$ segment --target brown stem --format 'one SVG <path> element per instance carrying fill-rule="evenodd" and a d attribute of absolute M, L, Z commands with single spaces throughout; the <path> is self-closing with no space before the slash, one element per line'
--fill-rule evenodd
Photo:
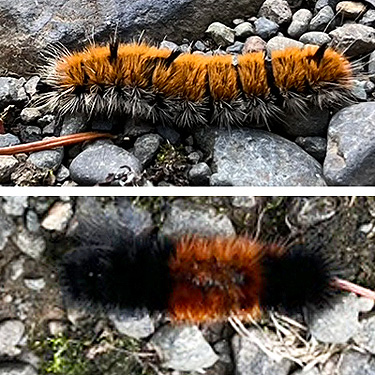
<path fill-rule="evenodd" d="M 0 155 L 13 155 L 18 153 L 22 153 L 39 151 L 46 150 L 58 147 L 70 145 L 96 139 L 103 138 L 111 138 L 115 137 L 111 134 L 107 133 L 86 132 L 84 133 L 78 133 L 40 141 L 32 142 L 25 144 L 17 145 L 8 147 L 0 148 Z"/>
<path fill-rule="evenodd" d="M 362 287 L 356 284 L 350 282 L 346 280 L 335 278 L 332 282 L 332 286 L 333 286 L 338 289 L 343 290 L 354 293 L 363 297 L 371 299 L 375 301 L 375 291 Z"/>

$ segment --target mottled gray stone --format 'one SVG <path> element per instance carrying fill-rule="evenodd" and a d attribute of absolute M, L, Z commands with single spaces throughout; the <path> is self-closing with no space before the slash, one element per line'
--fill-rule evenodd
<path fill-rule="evenodd" d="M 22 142 L 27 143 L 37 141 L 42 139 L 41 135 L 42 131 L 41 130 L 38 126 L 26 125 L 22 125 L 22 127 L 20 126 L 21 131 L 20 133 L 20 137 L 22 141 Z"/>
<path fill-rule="evenodd" d="M 312 335 L 319 341 L 326 343 L 345 343 L 355 335 L 357 334 L 360 328 L 359 317 L 360 312 L 370 311 L 374 305 L 373 301 L 350 294 L 346 296 L 340 297 L 333 301 L 331 305 L 327 306 L 323 309 L 308 309 L 306 315 L 306 321 Z"/>
<path fill-rule="evenodd" d="M 242 22 L 234 28 L 236 38 L 246 38 L 252 35 L 254 35 L 255 32 L 254 27 L 250 22 Z"/>
<path fill-rule="evenodd" d="M 36 108 L 28 107 L 30 108 L 25 108 L 21 110 L 20 117 L 21 121 L 26 124 L 33 122 L 34 122 L 41 116 L 41 112 Z"/>
<path fill-rule="evenodd" d="M 311 20 L 309 26 L 309 30 L 314 31 L 324 31 L 329 23 L 333 20 L 335 15 L 333 10 L 330 6 L 326 6 L 320 10 Z M 332 21 L 331 26 L 333 23 Z"/>
<path fill-rule="evenodd" d="M 208 48 L 207 47 L 202 41 L 198 40 L 194 43 L 194 49 L 199 51 L 203 52 L 207 51 Z"/>
<path fill-rule="evenodd" d="M 27 97 L 24 87 L 25 82 L 26 82 L 24 78 L 17 79 L 10 77 L 0 77 L 0 110 L 2 110 L 9 105 L 14 104 L 16 105 L 26 103 Z M 9 41 L 9 33 L 6 33 L 8 39 Z M 14 58 L 14 53 L 12 53 L 12 58 Z"/>
<path fill-rule="evenodd" d="M 366 8 L 366 5 L 360 2 L 356 1 L 342 1 L 337 4 L 336 8 L 336 12 L 343 15 L 345 17 L 344 18 L 356 20 L 361 14 L 365 12 Z"/>
<path fill-rule="evenodd" d="M 95 30 L 95 42 L 108 42 L 110 34 L 116 29 L 121 39 L 127 41 L 138 39 L 142 31 L 146 30 L 146 40 L 162 41 L 165 37 L 179 44 L 185 36 L 192 40 L 200 38 L 206 27 L 215 20 L 229 25 L 240 14 L 256 14 L 263 0 L 172 0 L 141 0 L 137 1 L 119 0 L 94 0 L 85 2 L 83 7 L 82 2 L 75 0 L 58 0 L 49 2 L 17 0 L 11 2 L 7 0 L 0 0 L 0 47 L 2 52 L 0 58 L 0 66 L 13 72 L 21 73 L 30 71 L 31 66 L 37 67 L 36 60 L 48 44 L 56 45 L 58 41 L 74 49 L 81 44 L 88 44 L 87 38 L 92 36 L 91 30 Z M 15 59 L 15 45 L 17 55 Z"/>
<path fill-rule="evenodd" d="M 24 88 L 27 94 L 31 97 L 37 92 L 37 86 L 40 80 L 40 77 L 38 76 L 34 76 L 27 80 L 28 81 L 24 84 Z"/>
<path fill-rule="evenodd" d="M 0 205 L 0 251 L 3 250 L 8 240 L 8 239 L 13 233 L 15 229 L 15 225 L 13 221 L 7 215 L 4 211 Z"/>
<path fill-rule="evenodd" d="M 261 52 L 266 50 L 267 43 L 261 38 L 258 36 L 253 36 L 246 39 L 243 49 L 243 54 L 248 53 L 257 52 Z"/>
<path fill-rule="evenodd" d="M 314 9 L 314 13 L 318 13 L 321 9 L 328 5 L 329 7 L 330 5 L 332 9 L 335 9 L 337 4 L 340 0 L 318 0 L 315 5 Z"/>
<path fill-rule="evenodd" d="M 25 213 L 24 212 L 28 205 L 28 197 L 26 196 L 5 196 L 2 198 L 6 201 L 3 205 L 4 212 L 5 211 L 8 215 L 15 216 L 21 216 Z"/>
<path fill-rule="evenodd" d="M 14 356 L 20 353 L 20 349 L 16 347 L 19 343 L 24 334 L 25 330 L 24 324 L 20 320 L 10 319 L 4 321 L 0 323 L 0 356 L 5 355 Z"/>
<path fill-rule="evenodd" d="M 160 43 L 159 48 L 163 48 L 171 50 L 176 50 L 178 49 L 178 45 L 175 43 L 170 41 L 164 40 Z"/>
<path fill-rule="evenodd" d="M 137 312 L 133 312 L 119 311 L 121 312 L 109 314 L 109 317 L 112 322 L 117 330 L 122 334 L 138 339 L 144 338 L 149 336 L 154 333 L 155 329 L 154 324 L 148 313 L 139 311 Z"/>
<path fill-rule="evenodd" d="M 45 288 L 46 283 L 44 279 L 42 278 L 25 278 L 24 281 L 25 286 L 29 289 L 35 291 L 40 291 Z"/>
<path fill-rule="evenodd" d="M 48 169 L 54 171 L 58 169 L 63 159 L 64 155 L 64 149 L 62 147 L 51 150 L 38 151 L 31 153 L 27 160 L 29 162 L 42 169 Z"/>
<path fill-rule="evenodd" d="M 332 38 L 332 46 L 340 49 L 341 50 L 345 50 L 345 54 L 348 56 L 354 56 L 363 55 L 372 52 L 375 48 L 375 28 L 359 24 L 345 24 L 342 26 L 337 28 L 329 33 Z"/>
<path fill-rule="evenodd" d="M 267 18 L 275 22 L 280 25 L 290 22 L 292 18 L 292 12 L 288 3 L 286 0 L 267 0 L 263 2 L 263 3 L 258 13 L 258 16 Z"/>
<path fill-rule="evenodd" d="M 83 131 L 86 125 L 87 120 L 86 116 L 85 116 L 81 114 L 77 113 L 75 114 L 69 115 L 65 115 L 63 121 L 61 130 L 60 135 L 62 136 L 66 135 L 75 134 Z"/>
<path fill-rule="evenodd" d="M 206 163 L 202 162 L 193 166 L 190 170 L 188 174 L 189 180 L 190 181 L 192 185 L 199 186 L 204 186 L 209 185 L 209 177 L 210 177 L 212 173 L 209 167 Z"/>
<path fill-rule="evenodd" d="M 329 43 L 331 41 L 331 37 L 327 34 L 323 32 L 317 31 L 311 31 L 302 35 L 299 39 L 299 41 L 305 44 L 321 45 L 325 43 Z"/>
<path fill-rule="evenodd" d="M 308 371 L 302 370 L 298 370 L 292 373 L 294 374 L 291 375 L 322 375 L 318 368 L 314 367 L 313 368 L 306 370 Z"/>
<path fill-rule="evenodd" d="M 345 353 L 344 353 L 339 367 L 340 369 L 340 375 L 375 375 L 375 360 L 373 356 L 366 354 L 359 353 L 355 351 L 350 351 Z"/>
<path fill-rule="evenodd" d="M 73 208 L 71 202 L 56 202 L 49 210 L 47 215 L 46 215 L 40 225 L 45 229 L 51 231 L 55 231 L 60 232 L 64 230 L 67 226 L 73 214 Z"/>
<path fill-rule="evenodd" d="M 225 47 L 229 45 L 234 43 L 235 37 L 235 32 L 234 30 L 219 22 L 215 22 L 211 24 L 210 24 L 206 31 L 207 34 L 210 35 L 213 40 L 219 45 L 223 47 Z"/>
<path fill-rule="evenodd" d="M 327 141 L 326 138 L 320 137 L 297 137 L 295 141 L 296 143 L 308 153 L 321 163 L 323 163 L 325 157 L 327 145 Z"/>
<path fill-rule="evenodd" d="M 278 31 L 279 27 L 279 25 L 273 21 L 270 20 L 264 17 L 260 17 L 254 22 L 255 28 L 255 33 L 263 39 L 267 40 L 276 35 Z"/>
<path fill-rule="evenodd" d="M 218 359 L 218 357 L 204 338 L 199 329 L 195 326 L 168 326 L 161 327 L 151 339 L 150 343 L 154 346 L 156 350 L 162 358 L 162 366 L 168 368 L 180 371 L 199 371 L 205 368 L 211 367 Z"/>
<path fill-rule="evenodd" d="M 70 173 L 68 167 L 67 169 L 64 165 L 60 165 L 60 166 L 56 172 L 56 181 L 60 183 L 66 180 L 70 177 Z"/>
<path fill-rule="evenodd" d="M 368 81 L 364 81 L 354 80 L 353 83 L 354 84 L 352 90 L 351 90 L 353 95 L 359 100 L 357 101 L 365 101 L 367 100 L 367 96 L 366 87 Z"/>
<path fill-rule="evenodd" d="M 128 172 L 136 175 L 141 172 L 142 168 L 139 160 L 127 151 L 115 145 L 108 141 L 96 141 L 76 157 L 71 163 L 69 169 L 72 180 L 81 185 L 93 185 L 105 182 L 111 175 L 116 176 L 124 172 Z"/>
<path fill-rule="evenodd" d="M 375 354 L 375 316 L 371 316 L 371 317 L 361 320 L 359 329 L 357 333 L 353 338 L 356 344 L 370 352 L 370 353 Z"/>
<path fill-rule="evenodd" d="M 0 134 L 0 147 L 6 147 L 15 145 L 20 144 L 20 141 L 18 137 L 12 134 L 8 133 L 4 134 Z"/>
<path fill-rule="evenodd" d="M 137 138 L 137 139 L 134 145 L 134 152 L 133 150 L 134 155 L 141 163 L 144 168 L 150 164 L 157 154 L 162 141 L 162 137 L 157 134 L 147 134 Z"/>
<path fill-rule="evenodd" d="M 374 27 L 375 27 L 375 9 L 368 9 L 367 11 L 359 21 L 359 23 L 367 26 Z"/>
<path fill-rule="evenodd" d="M 35 211 L 31 209 L 28 209 L 26 215 L 26 228 L 31 232 L 35 233 L 39 231 L 40 227 L 39 217 Z"/>
<path fill-rule="evenodd" d="M 292 363 L 289 361 L 284 359 L 278 362 L 269 357 L 266 353 L 263 352 L 255 342 L 262 342 L 264 339 L 260 333 L 256 328 L 249 328 L 250 337 L 242 337 L 238 335 L 235 335 L 232 340 L 232 345 L 233 349 L 236 372 L 237 375 L 286 375 L 290 373 Z"/>
<path fill-rule="evenodd" d="M 210 181 L 211 185 L 252 186 L 324 186 L 325 184 L 322 174 L 321 167 L 318 162 L 294 143 L 275 134 L 253 129 L 237 129 L 230 132 L 213 128 L 206 130 L 201 130 L 196 136 L 198 144 L 208 152 L 213 152 L 213 174 Z"/>
<path fill-rule="evenodd" d="M 22 362 L 2 362 L 4 363 L 0 363 L 0 371 L 1 375 L 37 375 L 37 371 L 30 365 Z"/>
<path fill-rule="evenodd" d="M 205 236 L 221 235 L 226 236 L 230 236 L 236 234 L 233 225 L 228 217 L 223 214 L 218 214 L 214 208 L 208 207 L 204 207 L 181 200 L 176 200 L 172 205 L 166 217 L 162 230 L 163 234 L 169 236 L 181 236 L 187 234 L 192 234 L 196 233 Z"/>
<path fill-rule="evenodd" d="M 309 23 L 312 18 L 312 14 L 310 10 L 306 9 L 298 9 L 293 15 L 291 24 L 289 26 L 287 31 L 289 35 L 293 38 L 298 38 L 304 33 L 308 30 Z"/>
<path fill-rule="evenodd" d="M 375 184 L 375 103 L 370 102 L 356 104 L 341 110 L 335 114 L 330 122 L 328 130 L 328 137 L 327 152 L 323 168 L 324 175 L 327 181 L 333 185 L 371 185 Z"/>
<path fill-rule="evenodd" d="M 281 36 L 276 36 L 272 38 L 267 42 L 267 48 L 269 51 L 280 50 L 287 49 L 285 48 L 291 47 L 295 47 L 302 48 L 304 45 L 300 42 L 293 39 L 288 38 Z"/>
<path fill-rule="evenodd" d="M 236 41 L 234 44 L 226 48 L 226 52 L 228 53 L 232 53 L 241 54 L 243 49 L 244 43 L 240 42 L 241 41 Z"/>
<path fill-rule="evenodd" d="M 20 163 L 14 156 L 1 155 L 3 156 L 0 156 L 0 183 L 6 183 L 10 181 L 10 177 L 12 173 Z"/>
<path fill-rule="evenodd" d="M 12 238 L 17 247 L 24 253 L 34 259 L 39 259 L 46 248 L 46 243 L 43 236 L 33 233 L 29 232 L 29 231 L 22 227 L 18 227 L 15 233 Z"/>
<path fill-rule="evenodd" d="M 375 79 L 375 51 L 371 53 L 369 57 L 368 72 L 370 76 L 370 78 L 374 83 Z"/>

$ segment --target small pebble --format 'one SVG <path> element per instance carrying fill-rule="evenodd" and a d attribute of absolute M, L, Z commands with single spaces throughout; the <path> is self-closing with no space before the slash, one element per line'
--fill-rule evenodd
<path fill-rule="evenodd" d="M 236 26 L 234 30 L 235 32 L 235 36 L 240 39 L 249 37 L 250 36 L 255 34 L 254 26 L 249 22 L 243 22 Z"/>
<path fill-rule="evenodd" d="M 267 40 L 276 35 L 278 31 L 279 27 L 279 25 L 273 21 L 270 20 L 264 17 L 260 17 L 254 24 L 255 24 L 255 33 L 260 37 L 263 39 Z"/>
<path fill-rule="evenodd" d="M 330 6 L 326 6 L 320 10 L 311 20 L 309 26 L 309 30 L 312 31 L 325 31 L 326 28 L 329 23 L 334 19 L 335 15 L 333 10 Z M 334 26 L 334 21 L 333 23 L 332 21 L 331 26 Z"/>
<path fill-rule="evenodd" d="M 235 32 L 234 30 L 219 22 L 214 22 L 207 28 L 206 33 L 211 36 L 215 43 L 223 47 L 226 47 L 234 43 L 235 39 Z"/>

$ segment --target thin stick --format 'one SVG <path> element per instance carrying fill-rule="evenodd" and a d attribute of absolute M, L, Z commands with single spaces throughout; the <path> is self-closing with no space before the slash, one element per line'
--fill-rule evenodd
<path fill-rule="evenodd" d="M 375 291 L 362 287 L 356 284 L 350 282 L 346 280 L 335 278 L 332 282 L 332 286 L 336 287 L 338 289 L 343 290 L 354 293 L 363 297 L 371 299 L 375 301 Z"/>
<path fill-rule="evenodd" d="M 84 133 L 78 133 L 40 141 L 32 142 L 25 144 L 17 145 L 8 147 L 0 148 L 0 155 L 12 155 L 20 153 L 40 151 L 45 150 L 52 149 L 58 147 L 70 145 L 96 139 L 103 138 L 111 138 L 115 137 L 111 134 L 107 133 L 86 132 Z"/>

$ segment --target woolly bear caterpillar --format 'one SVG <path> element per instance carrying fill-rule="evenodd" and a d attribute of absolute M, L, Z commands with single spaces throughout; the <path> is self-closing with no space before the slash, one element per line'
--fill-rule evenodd
<path fill-rule="evenodd" d="M 350 102 L 353 73 L 351 64 L 343 55 L 324 45 L 320 46 L 308 46 L 302 49 L 293 47 L 268 54 L 257 52 L 236 56 L 228 55 L 206 56 L 161 49 L 141 43 L 121 44 L 116 40 L 105 46 L 91 45 L 80 51 L 71 53 L 65 49 L 55 52 L 44 69 L 42 79 L 52 90 L 44 94 L 42 100 L 49 107 L 63 115 L 68 113 L 81 112 L 90 116 L 123 114 L 159 123 L 177 126 L 201 126 L 215 124 L 222 126 L 267 124 L 272 117 L 282 119 L 285 111 L 289 109 L 303 115 L 311 104 L 321 108 L 338 106 Z"/>

